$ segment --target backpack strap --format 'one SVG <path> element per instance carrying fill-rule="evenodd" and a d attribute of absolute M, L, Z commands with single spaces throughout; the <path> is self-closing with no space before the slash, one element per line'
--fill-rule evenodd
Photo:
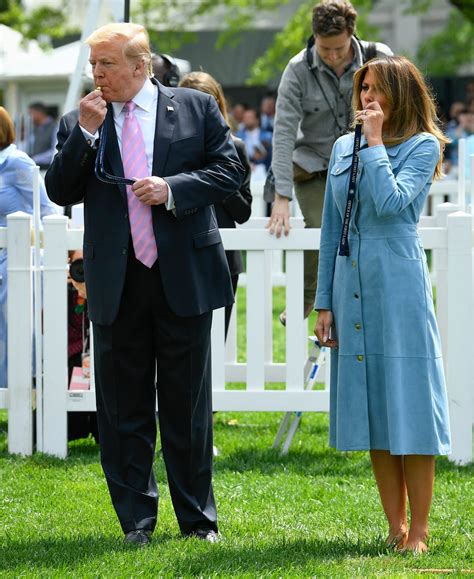
<path fill-rule="evenodd" d="M 369 42 L 367 46 L 364 49 L 362 46 L 363 58 L 364 64 L 368 61 L 377 56 L 376 42 Z"/>

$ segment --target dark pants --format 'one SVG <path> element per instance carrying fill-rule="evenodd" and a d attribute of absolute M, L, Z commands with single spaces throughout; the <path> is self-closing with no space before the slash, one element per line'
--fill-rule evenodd
<path fill-rule="evenodd" d="M 172 501 L 181 531 L 186 534 L 199 527 L 217 530 L 217 517 L 212 486 L 212 421 L 210 335 L 212 312 L 186 318 L 178 317 L 169 309 L 164 295 L 158 261 L 150 270 L 135 259 L 132 249 L 128 264 L 124 290 L 118 316 L 111 326 L 94 325 L 95 380 L 102 465 L 114 506 L 124 533 L 136 529 L 153 530 L 157 522 L 158 492 L 153 467 L 156 437 L 156 392 L 158 397 L 161 443 Z"/>

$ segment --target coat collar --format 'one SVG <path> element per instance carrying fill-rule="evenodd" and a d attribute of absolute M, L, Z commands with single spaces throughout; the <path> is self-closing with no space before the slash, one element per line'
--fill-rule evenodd
<path fill-rule="evenodd" d="M 340 158 L 352 157 L 354 139 L 353 138 L 353 133 L 351 133 L 351 138 L 346 140 L 342 149 L 339 154 Z M 396 157 L 399 153 L 405 142 L 385 148 L 389 157 Z M 366 135 L 362 135 L 361 142 L 361 148 L 367 146 L 367 140 L 365 136 Z"/>
<path fill-rule="evenodd" d="M 154 142 L 153 165 L 152 174 L 162 177 L 173 134 L 179 108 L 179 103 L 173 100 L 175 96 L 175 92 L 168 87 L 167 88 L 154 78 L 150 79 L 159 89 Z"/>

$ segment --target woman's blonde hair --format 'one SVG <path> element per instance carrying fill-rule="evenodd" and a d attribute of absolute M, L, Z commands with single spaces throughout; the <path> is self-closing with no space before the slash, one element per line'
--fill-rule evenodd
<path fill-rule="evenodd" d="M 208 73 L 195 71 L 185 75 L 179 84 L 180 87 L 191 88 L 203 92 L 212 96 L 216 99 L 219 109 L 227 124 L 229 125 L 226 102 L 222 88 L 218 81 Z"/>
<path fill-rule="evenodd" d="M 15 131 L 15 127 L 12 119 L 9 114 L 4 107 L 0 106 L 0 150 L 5 148 L 13 143 L 14 143 L 16 134 Z"/>
<path fill-rule="evenodd" d="M 84 42 L 91 47 L 103 42 L 108 42 L 117 39 L 124 39 L 123 53 L 126 58 L 132 61 L 141 60 L 144 64 L 148 76 L 152 78 L 153 74 L 151 59 L 151 53 L 148 33 L 144 26 L 132 23 L 112 23 L 103 26 L 94 31 Z"/>
<path fill-rule="evenodd" d="M 442 177 L 442 167 L 444 147 L 449 141 L 440 128 L 440 123 L 437 116 L 435 102 L 422 74 L 414 64 L 403 56 L 385 56 L 374 58 L 363 65 L 354 75 L 354 88 L 352 102 L 353 111 L 359 110 L 363 108 L 360 96 L 363 82 L 366 75 L 369 70 L 374 74 L 378 91 L 386 97 L 390 113 L 388 126 L 384 126 L 383 143 L 388 146 L 399 144 L 413 136 L 423 132 L 430 133 L 438 139 L 440 146 L 441 154 L 434 173 L 434 178 Z"/>

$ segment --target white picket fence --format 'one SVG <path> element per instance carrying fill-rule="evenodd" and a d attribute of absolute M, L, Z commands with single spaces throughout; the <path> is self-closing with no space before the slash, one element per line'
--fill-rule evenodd
<path fill-rule="evenodd" d="M 261 226 L 267 221 L 263 218 L 236 230 L 221 230 L 225 248 L 247 251 L 246 294 L 246 363 L 237 362 L 235 321 L 224 346 L 224 310 L 215 312 L 212 334 L 214 409 L 219 410 L 287 411 L 291 410 L 328 411 L 329 385 L 326 381 L 324 390 L 304 391 L 304 366 L 308 351 L 306 329 L 303 320 L 303 250 L 319 248 L 319 230 L 293 229 L 290 236 L 276 239 Z M 9 389 L 0 394 L 0 407 L 8 407 L 8 440 L 10 452 L 28 455 L 33 452 L 33 431 L 32 408 L 37 410 L 36 449 L 63 458 L 67 453 L 67 411 L 95 410 L 95 391 L 67 391 L 67 250 L 82 247 L 83 230 L 67 230 L 67 217 L 51 216 L 44 218 L 43 315 L 43 374 L 37 378 L 37 401 L 31 386 L 32 338 L 33 316 L 32 307 L 31 216 L 19 213 L 8 216 L 8 228 L 0 228 L 0 247 L 8 246 Z M 447 378 L 453 440 L 452 460 L 458 463 L 472 462 L 473 376 L 474 343 L 473 336 L 473 228 L 472 215 L 456 211 L 457 206 L 447 203 L 439 206 L 436 217 L 424 217 L 419 229 L 425 248 L 433 250 L 433 277 L 436 285 L 437 307 Z M 286 306 L 288 317 L 286 332 L 286 363 L 274 363 L 272 352 L 272 277 L 274 251 L 284 251 L 286 260 Z M 245 390 L 226 390 L 226 382 L 244 382 Z M 277 390 L 266 389 L 271 382 L 282 382 L 285 388 Z"/>

